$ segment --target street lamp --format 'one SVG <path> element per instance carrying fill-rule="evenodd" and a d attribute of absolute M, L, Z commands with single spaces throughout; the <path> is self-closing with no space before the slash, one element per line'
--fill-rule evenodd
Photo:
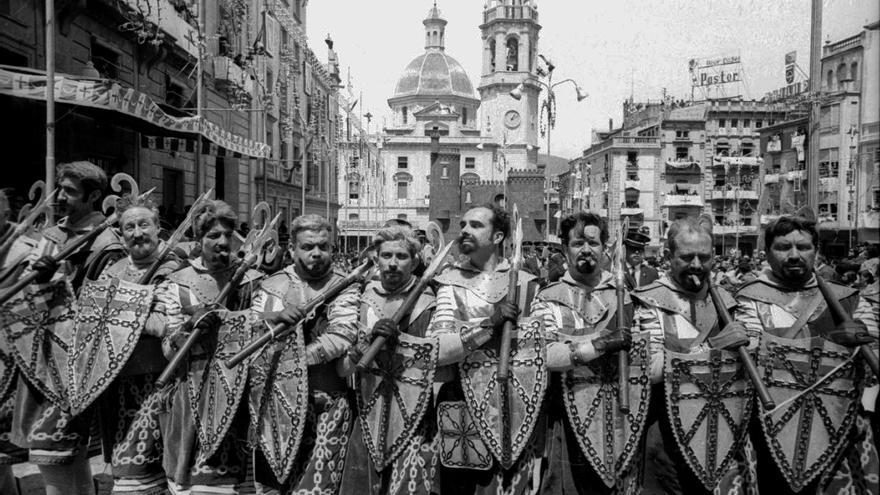
<path fill-rule="evenodd" d="M 547 175 L 551 153 L 551 130 L 555 127 L 556 109 L 554 88 L 566 83 L 570 83 L 575 86 L 577 102 L 581 102 L 589 96 L 573 79 L 569 78 L 553 83 L 552 78 L 555 67 L 551 62 L 542 55 L 539 55 L 547 66 L 547 82 L 536 79 L 532 80 L 547 89 L 547 96 L 541 107 L 540 112 L 542 116 L 546 111 L 547 119 L 547 123 L 546 128 L 541 129 L 542 135 L 546 135 L 546 145 L 547 164 L 545 170 L 545 189 L 544 193 L 545 197 L 545 237 L 549 239 L 550 211 L 550 197 L 549 190 L 551 183 Z M 517 101 L 521 99 L 525 90 L 525 83 L 521 83 L 508 94 Z"/>

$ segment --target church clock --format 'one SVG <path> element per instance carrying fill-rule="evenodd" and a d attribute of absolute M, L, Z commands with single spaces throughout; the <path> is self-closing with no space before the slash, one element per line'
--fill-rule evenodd
<path fill-rule="evenodd" d="M 504 122 L 507 128 L 512 129 L 518 128 L 521 124 L 521 118 L 520 113 L 514 110 L 511 110 L 506 113 L 504 118 Z"/>

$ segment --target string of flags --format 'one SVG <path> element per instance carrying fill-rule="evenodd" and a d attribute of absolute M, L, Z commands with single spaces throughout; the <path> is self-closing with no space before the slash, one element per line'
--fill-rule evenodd
<path fill-rule="evenodd" d="M 141 147 L 153 150 L 162 150 L 172 152 L 181 152 L 194 153 L 197 140 L 173 137 L 141 135 Z M 217 157 L 222 157 L 243 158 L 242 154 L 237 152 L 231 151 L 212 142 L 202 140 L 202 154 Z"/>

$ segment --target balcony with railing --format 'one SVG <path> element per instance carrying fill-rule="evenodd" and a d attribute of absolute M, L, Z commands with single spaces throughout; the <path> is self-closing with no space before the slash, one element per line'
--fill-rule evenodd
<path fill-rule="evenodd" d="M 626 203 L 621 207 L 620 214 L 624 216 L 640 215 L 644 214 L 644 209 L 637 203 Z"/>
<path fill-rule="evenodd" d="M 818 190 L 824 192 L 837 192 L 840 187 L 840 181 L 838 177 L 824 177 L 819 179 Z"/>
<path fill-rule="evenodd" d="M 762 157 L 742 156 L 737 156 L 733 157 L 727 156 L 714 156 L 712 160 L 715 167 L 758 167 L 763 165 L 764 161 Z"/>
<path fill-rule="evenodd" d="M 289 169 L 285 168 L 279 160 L 258 160 L 255 172 L 255 179 L 260 180 L 264 179 L 299 186 L 301 183 L 301 173 L 299 167 L 295 166 Z"/>
<path fill-rule="evenodd" d="M 665 195 L 663 207 L 703 207 L 704 205 L 703 198 L 697 194 L 686 194 L 670 193 Z"/>
<path fill-rule="evenodd" d="M 749 189 L 745 189 L 733 187 L 732 188 L 714 189 L 711 194 L 711 199 L 716 200 L 757 200 L 758 196 L 756 191 Z"/>
<path fill-rule="evenodd" d="M 538 11 L 534 7 L 525 5 L 504 5 L 500 4 L 493 7 L 488 7 L 484 12 L 484 23 L 488 23 L 494 20 L 513 19 L 523 19 L 532 20 L 538 23 Z"/>
<path fill-rule="evenodd" d="M 713 234 L 719 235 L 730 234 L 737 234 L 744 235 L 757 234 L 758 230 L 758 226 L 746 225 L 715 225 L 713 228 Z"/>
<path fill-rule="evenodd" d="M 149 3 L 150 8 L 145 8 L 142 0 L 119 0 L 119 2 L 109 2 L 115 5 L 121 2 L 131 9 L 132 15 L 125 14 L 131 20 L 124 24 L 127 30 L 138 32 L 150 32 L 150 25 L 159 27 L 166 35 L 171 37 L 176 45 L 195 58 L 198 54 L 196 27 L 194 18 L 191 22 L 184 18 L 186 11 L 179 12 L 169 0 L 158 0 Z"/>
<path fill-rule="evenodd" d="M 846 38 L 837 42 L 828 44 L 823 47 L 823 57 L 830 55 L 834 53 L 844 51 L 844 50 L 858 46 L 861 42 L 861 33 L 847 38 Z"/>
<path fill-rule="evenodd" d="M 339 229 L 343 231 L 370 230 L 374 231 L 382 228 L 386 221 L 370 220 L 341 220 L 337 222 Z M 349 210 L 357 210 L 357 207 L 349 207 Z"/>
<path fill-rule="evenodd" d="M 668 174 L 697 174 L 701 173 L 701 163 L 695 160 L 691 157 L 685 158 L 675 158 L 677 159 L 667 158 L 665 165 L 665 172 Z"/>

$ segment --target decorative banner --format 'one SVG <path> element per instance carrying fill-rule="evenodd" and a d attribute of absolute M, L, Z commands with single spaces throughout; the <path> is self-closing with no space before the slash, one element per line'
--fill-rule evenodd
<path fill-rule="evenodd" d="M 269 158 L 271 151 L 270 146 L 230 132 L 203 118 L 193 117 L 174 117 L 167 114 L 146 94 L 123 86 L 112 80 L 80 79 L 64 74 L 57 74 L 55 78 L 55 102 L 116 111 L 139 119 L 173 132 L 188 133 L 199 133 L 216 144 L 232 151 L 258 158 Z M 18 71 L 3 67 L 0 71 L 0 94 L 45 101 L 47 92 L 47 77 L 43 74 L 35 74 L 26 69 Z"/>

